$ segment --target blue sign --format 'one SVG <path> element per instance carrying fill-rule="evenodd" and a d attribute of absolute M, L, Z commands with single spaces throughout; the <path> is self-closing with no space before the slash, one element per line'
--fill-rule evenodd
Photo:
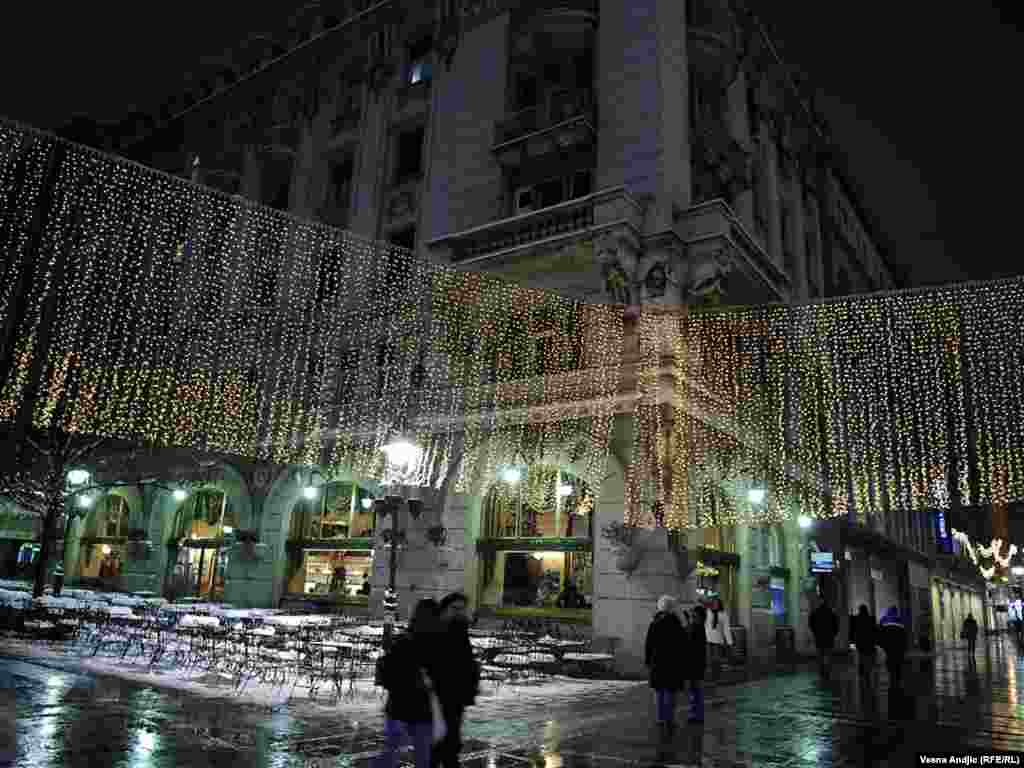
<path fill-rule="evenodd" d="M 942 510 L 938 510 L 935 514 L 936 542 L 939 551 L 946 554 L 952 554 L 953 550 L 953 546 L 952 539 L 946 524 L 945 514 Z"/>

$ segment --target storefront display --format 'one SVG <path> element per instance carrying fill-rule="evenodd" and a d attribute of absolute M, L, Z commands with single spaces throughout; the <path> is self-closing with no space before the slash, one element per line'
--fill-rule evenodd
<path fill-rule="evenodd" d="M 303 556 L 302 563 L 289 580 L 287 594 L 292 595 L 331 597 L 357 601 L 368 596 L 366 586 L 372 573 L 373 557 L 370 551 L 345 551 L 341 550 L 327 551 L 305 550 Z"/>

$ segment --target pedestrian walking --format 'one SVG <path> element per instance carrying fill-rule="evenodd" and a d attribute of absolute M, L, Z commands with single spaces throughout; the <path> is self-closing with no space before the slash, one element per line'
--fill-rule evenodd
<path fill-rule="evenodd" d="M 733 644 L 733 639 L 727 613 L 722 602 L 719 598 L 714 598 L 711 602 L 710 612 L 705 608 L 705 634 L 712 670 L 712 678 L 717 681 L 720 676 L 723 663 L 728 654 L 728 650 Z"/>
<path fill-rule="evenodd" d="M 869 612 L 866 605 L 861 605 L 858 612 L 851 623 L 851 642 L 855 645 L 858 655 L 858 669 L 861 681 L 871 688 L 874 683 L 874 673 L 877 662 L 877 644 L 878 636 L 876 620 Z"/>
<path fill-rule="evenodd" d="M 676 602 L 671 596 L 665 595 L 658 599 L 657 610 L 648 630 L 645 645 L 645 664 L 648 668 L 650 686 L 655 690 L 656 718 L 660 734 L 665 739 L 671 737 L 674 727 L 674 715 L 677 692 L 685 686 L 684 662 L 687 652 L 687 636 L 676 610 Z"/>
<path fill-rule="evenodd" d="M 884 614 L 880 624 L 879 642 L 886 655 L 886 666 L 889 674 L 891 691 L 896 691 L 901 687 L 902 669 L 907 647 L 907 631 L 899 610 L 896 606 L 892 606 Z"/>
<path fill-rule="evenodd" d="M 403 744 L 411 742 L 414 748 L 416 768 L 430 768 L 435 732 L 434 712 L 432 698 L 436 695 L 433 690 L 438 634 L 438 607 L 436 601 L 428 599 L 417 602 L 407 632 L 396 640 L 391 650 L 378 663 L 378 680 L 388 693 L 384 731 L 384 748 L 376 768 L 396 768 L 398 763 L 398 751 Z"/>
<path fill-rule="evenodd" d="M 698 604 L 694 610 L 694 619 L 687 628 L 687 641 L 685 668 L 689 692 L 689 702 L 688 723 L 704 723 L 704 696 L 703 683 L 707 665 L 706 616 L 706 609 Z"/>
<path fill-rule="evenodd" d="M 434 748 L 432 764 L 444 768 L 457 768 L 459 764 L 459 754 L 462 748 L 461 733 L 464 714 L 466 707 L 473 705 L 479 692 L 480 668 L 474 656 L 469 636 L 468 599 L 464 593 L 455 592 L 446 596 L 439 605 L 441 624 L 437 657 L 439 661 L 435 683 L 446 726 L 445 737 Z"/>
<path fill-rule="evenodd" d="M 839 627 L 837 616 L 832 610 L 827 601 L 823 598 L 816 609 L 812 612 L 809 618 L 809 626 L 813 635 L 818 655 L 820 675 L 824 678 L 828 678 L 831 665 L 831 657 Z"/>
<path fill-rule="evenodd" d="M 978 625 L 971 612 L 963 622 L 961 634 L 961 638 L 967 640 L 969 658 L 973 663 L 975 655 L 978 632 Z"/>

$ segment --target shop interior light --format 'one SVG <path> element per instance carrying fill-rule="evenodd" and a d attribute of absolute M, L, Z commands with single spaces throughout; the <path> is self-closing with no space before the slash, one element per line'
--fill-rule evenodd
<path fill-rule="evenodd" d="M 373 499 L 369 498 L 363 498 L 361 501 L 361 505 L 364 510 L 368 510 L 372 507 Z"/>
<path fill-rule="evenodd" d="M 765 496 L 765 489 L 753 488 L 747 492 L 748 499 L 751 504 L 758 505 L 764 502 Z"/>
<path fill-rule="evenodd" d="M 104 544 L 102 547 L 102 551 L 104 555 L 108 555 L 111 554 L 112 550 L 110 546 L 111 545 Z"/>
<path fill-rule="evenodd" d="M 800 528 L 806 529 L 812 526 L 812 519 L 808 516 L 804 515 L 800 515 L 798 518 L 798 524 Z"/>
<path fill-rule="evenodd" d="M 179 502 L 185 500 L 187 497 L 187 492 L 182 489 L 175 489 L 172 494 L 174 499 Z"/>

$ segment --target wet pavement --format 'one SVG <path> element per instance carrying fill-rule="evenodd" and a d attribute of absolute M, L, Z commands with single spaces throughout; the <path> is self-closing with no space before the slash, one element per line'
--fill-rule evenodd
<path fill-rule="evenodd" d="M 572 688 L 572 695 L 552 698 L 550 685 L 542 693 L 528 686 L 498 696 L 487 692 L 467 714 L 463 764 L 475 768 L 571 768 L 576 766 L 683 765 L 724 766 L 910 766 L 922 750 L 961 751 L 965 749 L 1024 751 L 1024 709 L 1018 701 L 1024 661 L 1010 641 L 996 639 L 980 649 L 973 666 L 962 649 L 943 650 L 933 661 L 915 660 L 906 671 L 905 694 L 892 695 L 882 666 L 874 694 L 861 690 L 850 664 L 837 664 L 831 681 L 823 681 L 806 666 L 757 680 L 709 690 L 705 724 L 686 725 L 682 708 L 678 733 L 668 742 L 659 740 L 652 722 L 654 702 L 645 684 L 602 680 Z M 0 705 L 4 710 L 0 750 L 18 766 L 102 766 L 118 767 L 246 765 L 326 767 L 370 765 L 381 744 L 382 717 L 377 702 L 363 702 L 355 719 L 342 709 L 253 705 L 234 700 L 214 700 L 110 677 L 72 671 L 74 666 L 0 657 Z"/>

